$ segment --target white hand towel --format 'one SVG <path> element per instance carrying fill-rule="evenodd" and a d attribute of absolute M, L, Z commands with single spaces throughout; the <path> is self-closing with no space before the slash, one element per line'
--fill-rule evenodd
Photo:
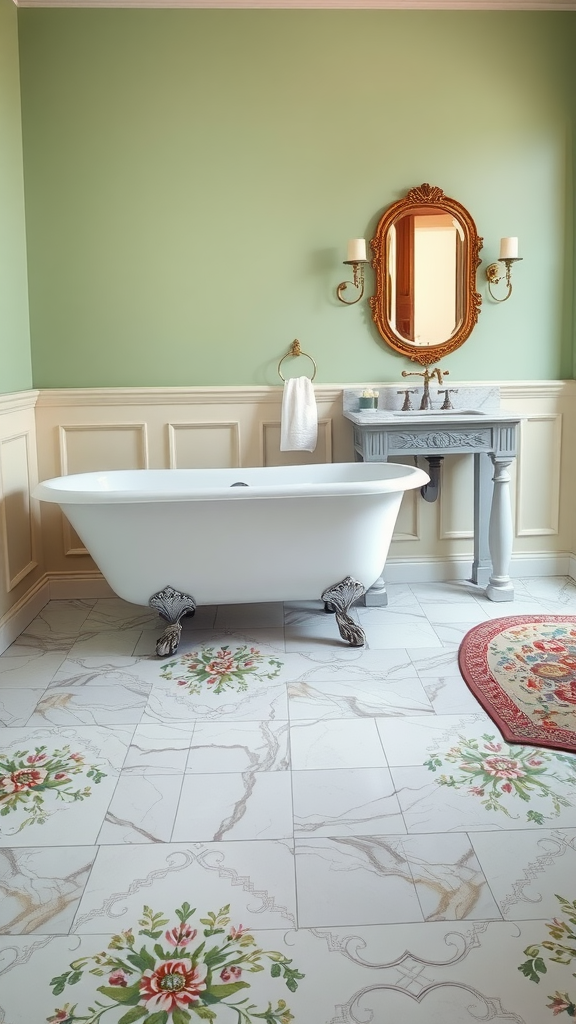
<path fill-rule="evenodd" d="M 284 386 L 281 421 L 281 434 L 280 451 L 300 450 L 313 452 L 316 446 L 318 425 L 317 414 L 317 408 L 314 391 L 310 378 L 306 376 L 287 379 Z"/>

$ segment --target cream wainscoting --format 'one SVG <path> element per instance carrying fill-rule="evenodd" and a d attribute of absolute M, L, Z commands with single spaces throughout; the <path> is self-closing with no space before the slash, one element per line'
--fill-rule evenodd
<path fill-rule="evenodd" d="M 221 467 L 350 461 L 353 457 L 350 423 L 342 417 L 342 386 L 318 385 L 316 389 L 319 418 L 318 446 L 313 454 L 279 452 L 281 387 L 62 389 L 8 395 L 0 400 L 2 431 L 0 435 L 0 479 L 3 500 L 1 521 L 4 568 L 0 629 L 3 646 L 17 635 L 29 609 L 29 620 L 49 597 L 104 596 L 111 593 L 75 533 L 56 507 L 30 502 L 29 493 L 36 480 L 64 474 L 107 469 Z M 576 563 L 575 481 L 576 473 L 576 381 L 509 383 L 501 386 L 502 406 L 523 414 L 518 460 L 511 473 L 515 532 L 512 574 L 517 575 L 573 574 Z M 405 496 L 386 570 L 389 582 L 466 578 L 470 573 L 472 541 L 472 456 L 457 456 L 444 460 L 441 500 L 429 505 L 413 491 Z M 398 384 L 379 385 L 396 392 Z"/>
<path fill-rule="evenodd" d="M 49 599 L 49 588 L 43 561 L 40 517 L 37 503 L 30 500 L 30 493 L 38 480 L 35 411 L 38 391 L 27 391 L 0 396 L 0 546 L 2 565 L 2 578 L 0 586 L 0 651 L 7 648 Z"/>

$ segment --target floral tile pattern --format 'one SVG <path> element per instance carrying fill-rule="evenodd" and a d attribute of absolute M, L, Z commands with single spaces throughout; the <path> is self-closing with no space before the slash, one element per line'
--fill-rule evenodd
<path fill-rule="evenodd" d="M 478 1020 L 532 1024 L 576 1016 L 576 756 L 505 743 L 461 679 L 457 662 L 458 643 L 471 624 L 503 613 L 469 583 L 390 586 L 389 608 L 354 608 L 353 615 L 366 628 L 367 646 L 356 650 L 343 644 L 321 602 L 203 608 L 184 624 L 182 646 L 173 658 L 158 660 L 153 651 L 162 626 L 151 611 L 116 599 L 50 602 L 0 660 L 0 1024 L 197 1024 L 351 1024 L 398 1020 L 405 1024 L 477 1024 Z M 576 612 L 576 586 L 568 579 L 518 580 L 518 602 L 535 614 Z"/>

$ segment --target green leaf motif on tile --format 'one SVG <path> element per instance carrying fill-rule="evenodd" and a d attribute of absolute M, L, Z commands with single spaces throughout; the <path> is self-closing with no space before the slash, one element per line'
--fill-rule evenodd
<path fill-rule="evenodd" d="M 546 940 L 537 945 L 529 945 L 523 952 L 530 958 L 517 968 L 528 980 L 540 984 L 542 975 L 548 974 L 548 968 L 545 962 L 543 950 L 547 951 L 549 962 L 563 966 L 569 966 L 576 957 L 576 933 L 570 925 L 576 925 L 576 920 L 573 913 L 576 908 L 576 902 L 570 902 L 563 897 L 556 895 L 562 911 L 567 913 L 569 924 L 560 918 L 556 918 L 546 924 L 551 940 Z M 546 1004 L 556 1018 L 561 1012 L 572 1018 L 576 1016 L 576 998 L 568 993 L 557 990 L 554 994 L 547 997 L 552 1001 Z M 576 973 L 572 973 L 571 977 L 576 978 Z"/>
<path fill-rule="evenodd" d="M 29 825 L 44 824 L 56 809 L 59 802 L 73 803 L 87 799 L 92 793 L 90 786 L 75 787 L 75 775 L 88 778 L 97 785 L 107 776 L 94 765 L 87 764 L 84 755 L 67 745 L 49 750 L 46 744 L 30 750 L 20 750 L 13 753 L 0 752 L 0 815 L 5 816 L 14 812 L 24 816 L 15 832 L 20 832 Z"/>
<path fill-rule="evenodd" d="M 86 1024 L 98 1024 L 109 1010 L 117 1012 L 112 1019 L 119 1024 L 190 1024 L 194 1019 L 228 1024 L 233 1014 L 239 1024 L 254 1024 L 261 1020 L 269 1024 L 289 1024 L 294 1018 L 284 999 L 279 999 L 275 1010 L 270 1002 L 267 1008 L 261 1011 L 256 1003 L 237 996 L 254 985 L 245 978 L 261 975 L 268 961 L 272 978 L 284 981 L 288 991 L 295 992 L 304 976 L 281 951 L 260 949 L 255 939 L 244 926 L 231 924 L 230 906 L 226 905 L 199 918 L 195 928 L 192 920 L 197 911 L 186 901 L 175 911 L 173 921 L 145 905 L 138 923 L 143 926 L 140 933 L 153 942 L 135 950 L 134 925 L 111 937 L 106 950 L 74 961 L 66 971 L 52 979 L 53 993 L 57 995 L 83 978 L 85 984 L 91 975 L 105 982 L 95 987 L 100 996 L 85 1014 L 67 1003 L 48 1018 L 49 1024 L 71 1024 L 82 1021 Z M 199 927 L 203 924 L 217 937 L 208 949 Z"/>
<path fill-rule="evenodd" d="M 135 1006 L 128 1011 L 118 1020 L 118 1024 L 134 1024 L 135 1021 L 148 1017 L 148 1011 L 145 1007 L 139 1006 Z"/>
<path fill-rule="evenodd" d="M 283 663 L 277 658 L 266 656 L 255 647 L 243 645 L 233 649 L 226 644 L 218 648 L 203 645 L 197 650 L 164 664 L 160 673 L 162 678 L 175 681 L 178 686 L 185 687 L 190 694 L 198 694 L 208 692 L 218 695 L 229 690 L 240 692 L 246 691 L 250 683 L 263 680 L 271 680 L 277 677 L 281 670 Z"/>
<path fill-rule="evenodd" d="M 439 752 L 423 764 L 434 773 L 437 768 L 456 764 L 459 771 L 449 775 L 445 773 L 435 780 L 438 785 L 458 790 L 465 789 L 468 794 L 478 797 L 486 812 L 498 812 L 509 818 L 519 818 L 513 812 L 514 800 L 529 804 L 539 799 L 545 803 L 539 808 L 531 807 L 526 813 L 526 821 L 542 826 L 546 820 L 559 816 L 562 808 L 574 806 L 576 801 L 571 798 L 576 786 L 576 760 L 570 762 L 571 771 L 559 773 L 560 764 L 567 763 L 554 752 L 525 746 L 511 746 L 493 736 L 485 734 L 480 741 L 459 735 L 457 743 L 445 752 Z M 565 787 L 566 795 L 557 790 L 558 783 Z"/>

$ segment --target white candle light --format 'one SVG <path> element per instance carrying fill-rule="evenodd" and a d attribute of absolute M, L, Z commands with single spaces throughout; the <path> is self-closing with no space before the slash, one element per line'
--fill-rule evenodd
<path fill-rule="evenodd" d="M 366 243 L 365 239 L 362 238 L 358 239 L 352 239 L 348 241 L 347 250 L 347 262 L 364 261 L 367 259 L 366 252 Z"/>
<path fill-rule="evenodd" d="M 500 244 L 500 253 L 499 258 L 500 260 L 507 259 L 514 259 L 518 258 L 518 237 L 508 237 L 506 238 L 502 238 Z"/>

